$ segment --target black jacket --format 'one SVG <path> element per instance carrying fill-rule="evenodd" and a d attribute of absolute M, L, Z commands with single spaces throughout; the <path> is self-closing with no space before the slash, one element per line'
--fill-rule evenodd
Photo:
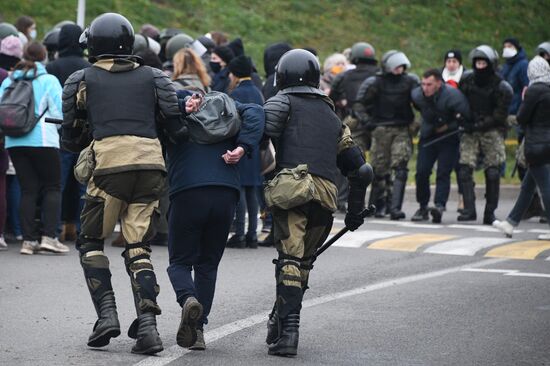
<path fill-rule="evenodd" d="M 472 117 L 471 123 L 476 131 L 488 131 L 492 129 L 505 129 L 509 107 L 512 100 L 513 91 L 510 85 L 495 73 L 488 84 L 484 86 L 480 86 L 476 84 L 474 72 L 466 72 L 463 77 L 458 87 L 466 97 L 469 103 Z"/>
<path fill-rule="evenodd" d="M 527 88 L 524 100 L 519 109 L 517 115 L 517 121 L 525 130 L 525 156 L 526 160 L 529 165 L 537 165 L 550 164 L 550 85 L 542 83 L 535 83 Z"/>
<path fill-rule="evenodd" d="M 426 140 L 432 139 L 444 134 L 457 130 L 462 123 L 470 119 L 470 111 L 468 102 L 463 94 L 457 89 L 442 83 L 441 89 L 436 94 L 429 98 L 425 97 L 421 87 L 415 88 L 411 94 L 414 106 L 420 111 L 422 118 L 420 133 L 420 140 Z M 447 130 L 439 134 L 435 130 L 445 125 L 448 126 Z"/>

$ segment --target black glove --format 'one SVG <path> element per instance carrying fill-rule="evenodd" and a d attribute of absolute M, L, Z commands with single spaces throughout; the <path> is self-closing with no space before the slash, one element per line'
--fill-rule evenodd
<path fill-rule="evenodd" d="M 354 231 L 360 227 L 364 222 L 364 218 L 359 214 L 355 214 L 348 211 L 346 214 L 345 219 L 345 225 L 350 231 Z"/>

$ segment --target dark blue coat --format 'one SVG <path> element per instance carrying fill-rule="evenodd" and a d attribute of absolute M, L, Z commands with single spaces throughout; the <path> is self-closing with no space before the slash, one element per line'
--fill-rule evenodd
<path fill-rule="evenodd" d="M 509 109 L 509 114 L 516 115 L 521 103 L 521 96 L 523 89 L 529 85 L 529 81 L 527 73 L 528 65 L 528 60 L 525 52 L 522 48 L 516 56 L 506 61 L 501 71 L 501 75 L 512 87 L 514 94 Z"/>
<path fill-rule="evenodd" d="M 213 76 L 213 78 L 211 82 L 211 89 L 214 91 L 222 92 L 226 94 L 230 83 L 229 75 L 229 71 L 228 67 L 225 67 Z"/>
<path fill-rule="evenodd" d="M 242 186 L 261 186 L 263 182 L 261 175 L 261 165 L 260 160 L 259 145 L 255 145 L 248 157 L 243 157 L 239 162 L 238 167 Z M 236 101 L 242 103 L 251 103 L 259 105 L 263 105 L 264 100 L 261 93 L 252 80 L 243 80 L 238 85 L 229 95 Z"/>
<path fill-rule="evenodd" d="M 236 103 L 240 115 L 243 121 L 240 132 L 237 136 L 215 144 L 198 144 L 190 141 L 177 144 L 168 143 L 166 148 L 167 154 L 166 158 L 169 182 L 170 196 L 187 189 L 205 186 L 222 186 L 229 187 L 239 190 L 241 185 L 237 165 L 227 165 L 221 156 L 228 150 L 232 150 L 240 145 L 250 154 L 253 147 L 258 145 L 262 137 L 265 123 L 265 115 L 262 107 L 257 105 Z"/>

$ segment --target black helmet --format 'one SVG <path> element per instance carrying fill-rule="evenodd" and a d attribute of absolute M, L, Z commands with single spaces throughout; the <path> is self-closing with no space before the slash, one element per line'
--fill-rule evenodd
<path fill-rule="evenodd" d="M 85 43 L 89 54 L 90 59 L 95 60 L 103 56 L 114 56 L 112 55 L 124 56 L 131 55 L 134 44 L 134 31 L 130 22 L 122 15 L 115 13 L 106 13 L 99 16 L 93 20 L 89 28 L 85 30 L 80 39 L 80 44 Z"/>
<path fill-rule="evenodd" d="M 58 48 L 59 36 L 60 32 L 60 28 L 55 28 L 51 30 L 45 35 L 45 36 L 42 43 L 46 48 L 48 51 L 52 51 L 55 52 Z"/>
<path fill-rule="evenodd" d="M 280 59 L 276 67 L 276 84 L 279 89 L 283 89 L 293 86 L 309 86 L 318 88 L 320 81 L 320 67 L 319 62 L 315 56 L 309 51 L 302 49 L 294 49 L 285 53 Z"/>

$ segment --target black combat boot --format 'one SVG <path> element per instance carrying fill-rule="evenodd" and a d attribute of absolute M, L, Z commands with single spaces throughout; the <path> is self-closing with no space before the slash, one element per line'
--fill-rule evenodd
<path fill-rule="evenodd" d="M 475 221 L 477 218 L 475 203 L 475 195 L 473 177 L 473 169 L 466 165 L 461 165 L 459 171 L 459 178 L 461 182 L 463 195 L 464 204 L 464 208 L 461 213 L 457 218 L 458 221 Z"/>
<path fill-rule="evenodd" d="M 270 345 L 276 342 L 279 337 L 279 319 L 277 310 L 274 308 L 269 316 L 269 318 L 267 324 L 267 333 L 266 342 L 269 346 Z"/>
<path fill-rule="evenodd" d="M 500 172 L 498 168 L 494 167 L 490 167 L 485 170 L 486 184 L 486 192 L 485 196 L 486 200 L 486 204 L 484 212 L 483 225 L 491 225 L 496 219 L 494 212 L 498 205 L 499 196 L 500 180 Z"/>
<path fill-rule="evenodd" d="M 121 334 L 117 311 L 116 310 L 116 303 L 113 291 L 107 291 L 102 294 L 101 298 L 95 299 L 93 295 L 92 298 L 99 319 L 95 323 L 92 334 L 89 337 L 87 345 L 90 347 L 102 347 L 108 345 L 111 338 L 116 338 Z"/>
<path fill-rule="evenodd" d="M 429 219 L 429 211 L 427 207 L 423 206 L 421 206 L 415 213 L 411 218 L 411 221 L 415 222 L 426 221 Z"/>
<path fill-rule="evenodd" d="M 408 172 L 406 169 L 398 169 L 393 183 L 392 196 L 390 211 L 390 220 L 398 220 L 403 219 L 406 217 L 405 213 L 401 211 L 404 198 L 405 191 Z"/>
<path fill-rule="evenodd" d="M 386 204 L 385 195 L 385 181 L 384 177 L 378 177 L 376 175 L 372 184 L 369 199 L 369 205 L 374 204 L 376 207 L 375 215 L 374 213 L 375 218 L 383 218 L 385 215 Z"/>
<path fill-rule="evenodd" d="M 445 209 L 444 207 L 440 205 L 436 205 L 436 206 L 430 209 L 430 213 L 432 217 L 432 222 L 435 223 L 441 223 L 442 219 L 443 211 L 444 213 Z"/>
<path fill-rule="evenodd" d="M 300 314 L 290 314 L 285 318 L 280 320 L 281 324 L 280 336 L 275 343 L 270 346 L 268 352 L 269 355 L 285 356 L 289 357 L 296 356 L 297 352 L 299 336 L 299 330 Z"/>
<path fill-rule="evenodd" d="M 152 355 L 162 351 L 164 348 L 157 329 L 156 322 L 156 315 L 150 312 L 146 312 L 138 316 L 138 317 L 132 324 L 128 332 L 128 336 L 131 338 L 136 339 L 136 343 L 132 348 L 131 352 L 137 354 L 143 354 Z"/>

